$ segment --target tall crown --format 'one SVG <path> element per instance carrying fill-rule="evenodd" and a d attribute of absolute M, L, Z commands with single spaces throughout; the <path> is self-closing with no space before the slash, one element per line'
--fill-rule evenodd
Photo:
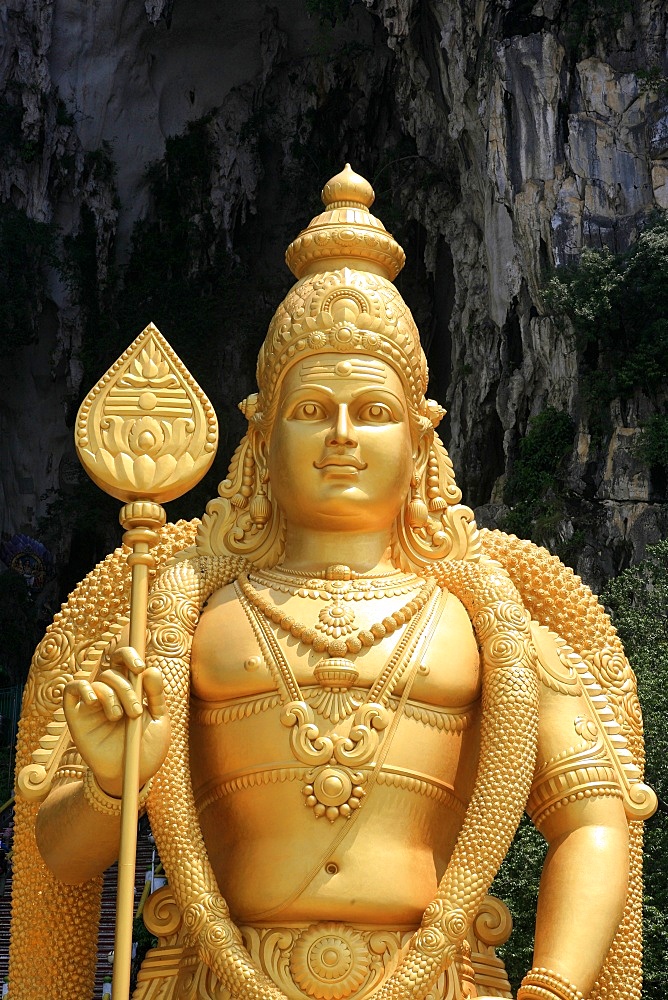
<path fill-rule="evenodd" d="M 286 250 L 286 262 L 296 277 L 347 267 L 372 272 L 393 281 L 404 265 L 406 257 L 402 248 L 384 226 L 369 210 L 375 199 L 375 194 L 369 182 L 351 169 L 350 164 L 346 164 L 344 169 L 324 186 L 321 196 L 326 210 L 314 218 Z"/>
<path fill-rule="evenodd" d="M 286 261 L 298 280 L 278 307 L 258 356 L 257 379 L 260 392 L 253 409 L 259 415 L 268 415 L 276 401 L 275 390 L 287 367 L 300 356 L 326 351 L 371 354 L 389 362 L 401 376 L 409 398 L 421 416 L 426 416 L 427 365 L 413 317 L 393 281 L 405 262 L 404 251 L 369 209 L 374 200 L 374 192 L 368 181 L 348 165 L 325 185 L 321 194 L 326 210 L 315 218 L 287 248 Z M 244 412 L 250 417 L 250 409 L 244 403 Z"/>

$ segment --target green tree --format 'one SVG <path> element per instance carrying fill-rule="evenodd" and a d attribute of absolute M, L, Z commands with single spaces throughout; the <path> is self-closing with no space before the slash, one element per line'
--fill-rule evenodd
<path fill-rule="evenodd" d="M 519 453 L 506 480 L 503 497 L 510 509 L 500 527 L 504 530 L 547 547 L 567 563 L 579 540 L 575 540 L 575 545 L 565 544 L 559 537 L 559 526 L 564 517 L 565 507 L 565 493 L 564 480 L 567 461 L 572 452 L 575 430 L 573 422 L 567 413 L 549 406 L 530 420 L 526 434 L 520 442 Z"/>
<path fill-rule="evenodd" d="M 666 401 L 668 394 L 668 215 L 658 212 L 649 222 L 632 245 L 623 252 L 613 253 L 608 249 L 583 249 L 578 264 L 558 268 L 546 286 L 546 304 L 555 314 L 567 316 L 572 323 L 578 345 L 583 388 L 590 404 L 590 427 L 599 436 L 606 436 L 606 414 L 613 399 L 628 399 L 639 389 L 652 401 L 657 415 L 646 424 L 640 451 L 649 464 L 668 468 L 668 438 L 666 434 Z"/>
<path fill-rule="evenodd" d="M 668 731 L 666 724 L 668 716 L 668 539 L 650 548 L 647 558 L 637 566 L 628 569 L 608 585 L 601 598 L 610 611 L 630 661 L 636 672 L 643 713 L 646 745 L 646 779 L 659 795 L 660 808 L 645 828 L 644 955 L 644 979 L 643 1000 L 664 1000 L 668 990 Z"/>

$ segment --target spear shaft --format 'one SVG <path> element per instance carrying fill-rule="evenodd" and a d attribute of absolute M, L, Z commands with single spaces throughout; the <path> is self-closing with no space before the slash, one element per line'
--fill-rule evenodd
<path fill-rule="evenodd" d="M 115 929 L 112 1000 L 125 1000 L 129 997 L 133 936 L 134 894 L 135 881 L 140 751 L 143 725 L 142 716 L 135 718 L 127 717 L 125 723 L 126 731 L 121 808 L 121 825 L 118 870 L 117 903 L 117 919 Z M 160 505 L 145 502 L 123 506 L 119 519 L 126 530 L 122 540 L 132 549 L 127 559 L 132 571 L 129 642 L 141 659 L 145 660 L 149 571 L 156 563 L 149 550 L 158 540 L 156 532 L 151 529 L 165 523 L 165 512 Z M 131 672 L 130 681 L 140 705 L 143 697 L 141 673 Z"/>

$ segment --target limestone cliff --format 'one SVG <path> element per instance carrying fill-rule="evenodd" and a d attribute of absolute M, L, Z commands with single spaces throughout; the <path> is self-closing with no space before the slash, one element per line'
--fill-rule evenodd
<path fill-rule="evenodd" d="M 4 264 L 3 364 L 0 418 L 4 534 L 44 535 L 52 547 L 89 530 L 80 524 L 70 427 L 79 397 L 150 318 L 156 322 L 197 375 L 219 411 L 224 427 L 218 478 L 240 429 L 235 402 L 252 389 L 252 360 L 276 302 L 290 282 L 281 253 L 317 206 L 319 187 L 346 159 L 372 180 L 378 193 L 377 213 L 405 246 L 409 262 L 398 284 L 415 313 L 430 360 L 433 392 L 450 410 L 446 436 L 465 495 L 487 525 L 505 520 L 504 485 L 534 416 L 547 409 L 570 417 L 565 471 L 544 540 L 566 549 L 582 575 L 596 587 L 668 528 L 664 477 L 638 455 L 639 430 L 666 404 L 665 386 L 650 395 L 640 384 L 593 416 L 603 431 L 592 434 L 592 398 L 583 391 L 582 354 L 568 322 L 551 315 L 544 291 L 549 269 L 576 261 L 585 246 L 625 250 L 657 209 L 668 209 L 668 14 L 661 0 L 536 0 L 363 0 L 286 0 L 270 5 L 251 0 L 236 5 L 207 0 L 120 0 L 116 4 L 10 0 L 0 8 L 0 225 Z M 38 523 L 49 489 L 68 500 L 61 521 Z M 114 536 L 111 528 L 85 556 L 99 556 Z M 41 240 L 41 257 L 20 254 Z"/>

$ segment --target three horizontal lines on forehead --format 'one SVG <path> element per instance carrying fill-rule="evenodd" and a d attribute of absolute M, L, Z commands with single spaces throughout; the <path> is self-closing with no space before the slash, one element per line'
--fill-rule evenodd
<path fill-rule="evenodd" d="M 364 361 L 347 359 L 327 364 L 317 360 L 303 362 L 299 369 L 302 382 L 314 381 L 329 376 L 337 376 L 343 378 L 364 379 L 370 382 L 384 383 L 387 378 L 387 370 L 384 364 L 370 358 Z"/>

